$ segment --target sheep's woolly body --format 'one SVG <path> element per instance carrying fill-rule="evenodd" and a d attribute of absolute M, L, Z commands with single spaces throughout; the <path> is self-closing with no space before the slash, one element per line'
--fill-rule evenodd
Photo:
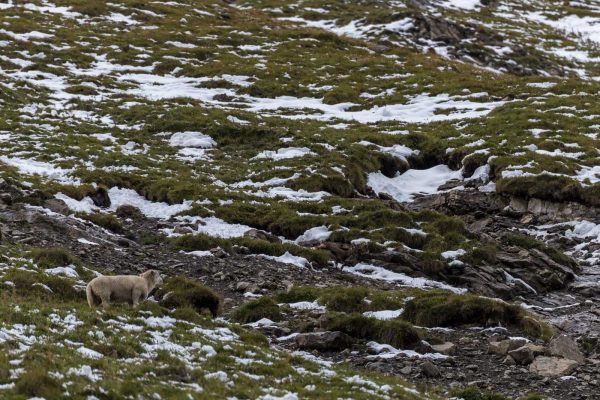
<path fill-rule="evenodd" d="M 155 287 L 160 286 L 163 282 L 159 273 L 154 270 L 149 270 L 139 275 L 101 276 L 93 279 L 87 286 L 86 291 L 88 304 L 93 307 L 101 304 L 103 308 L 108 308 L 110 304 L 121 303 L 128 303 L 135 306 L 146 299 L 148 295 Z"/>

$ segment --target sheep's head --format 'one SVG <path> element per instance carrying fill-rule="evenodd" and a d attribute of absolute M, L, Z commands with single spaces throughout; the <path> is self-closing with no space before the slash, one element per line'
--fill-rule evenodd
<path fill-rule="evenodd" d="M 153 287 L 157 287 L 162 285 L 163 284 L 163 280 L 159 272 L 155 270 L 150 270 L 146 271 L 140 275 L 142 277 L 151 283 Z"/>

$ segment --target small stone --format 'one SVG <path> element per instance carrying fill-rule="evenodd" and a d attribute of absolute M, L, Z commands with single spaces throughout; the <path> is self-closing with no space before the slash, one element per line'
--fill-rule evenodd
<path fill-rule="evenodd" d="M 443 354 L 447 355 L 451 355 L 455 353 L 456 349 L 456 345 L 454 343 L 450 342 L 446 342 L 438 345 L 433 345 L 431 346 L 434 351 Z"/>
<path fill-rule="evenodd" d="M 224 258 L 228 256 L 229 254 L 224 250 L 220 247 L 215 248 L 209 250 L 214 257 L 220 258 Z"/>
<path fill-rule="evenodd" d="M 424 376 L 431 378 L 436 378 L 441 376 L 441 373 L 438 367 L 431 362 L 430 361 L 426 361 L 420 365 L 421 372 L 422 372 Z"/>
<path fill-rule="evenodd" d="M 410 366 L 406 366 L 402 368 L 401 368 L 399 372 L 404 375 L 410 375 L 412 372 L 412 368 Z"/>
<path fill-rule="evenodd" d="M 434 352 L 434 351 L 431 345 L 427 342 L 423 340 L 422 340 L 415 346 L 414 350 L 419 353 L 421 354 L 425 354 Z"/>
<path fill-rule="evenodd" d="M 503 360 L 503 364 L 510 365 L 516 365 L 516 362 L 514 358 L 509 355 Z M 505 375 L 506 374 L 508 371 L 505 371 Z"/>
<path fill-rule="evenodd" d="M 509 341 L 507 340 L 502 340 L 504 341 L 500 341 L 490 342 L 488 348 L 488 353 L 492 354 L 496 354 L 503 355 L 507 354 L 509 346 Z"/>
<path fill-rule="evenodd" d="M 381 372 L 385 372 L 390 369 L 390 365 L 386 363 L 381 361 L 376 361 L 378 362 L 371 362 L 366 364 L 365 367 L 368 370 L 376 371 Z"/>
<path fill-rule="evenodd" d="M 102 208 L 106 208 L 110 207 L 111 203 L 111 202 L 107 189 L 104 187 L 100 186 L 96 188 L 95 192 L 94 192 L 89 195 L 93 202 L 96 206 Z"/>
<path fill-rule="evenodd" d="M 192 228 L 188 226 L 177 226 L 173 228 L 173 232 L 179 234 L 189 234 L 194 232 Z"/>
<path fill-rule="evenodd" d="M 509 356 L 513 358 L 517 364 L 523 365 L 527 365 L 534 361 L 535 356 L 540 355 L 544 353 L 544 347 L 529 343 L 516 349 L 508 352 Z"/>
<path fill-rule="evenodd" d="M 382 53 L 386 52 L 390 50 L 390 47 L 386 45 L 382 44 L 377 44 L 372 47 L 372 50 L 378 53 Z"/>
<path fill-rule="evenodd" d="M 115 212 L 117 216 L 121 218 L 126 219 L 130 218 L 136 220 L 142 219 L 145 217 L 144 216 L 140 210 L 140 209 L 134 206 L 130 205 L 122 205 L 117 208 Z"/>
<path fill-rule="evenodd" d="M 274 235 L 264 231 L 256 229 L 251 229 L 244 233 L 244 237 L 255 239 L 268 241 L 274 243 L 280 243 L 281 239 L 278 237 Z"/>
<path fill-rule="evenodd" d="M 249 282 L 243 281 L 239 281 L 235 286 L 235 290 L 239 292 L 245 292 L 252 284 Z"/>

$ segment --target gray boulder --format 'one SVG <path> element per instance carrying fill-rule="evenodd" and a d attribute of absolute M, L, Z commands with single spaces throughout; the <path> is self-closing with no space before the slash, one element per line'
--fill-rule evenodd
<path fill-rule="evenodd" d="M 580 364 L 585 362 L 585 357 L 579 349 L 577 344 L 571 338 L 566 335 L 561 335 L 551 340 L 548 347 L 548 351 L 550 355 L 564 358 L 566 359 L 575 361 Z"/>
<path fill-rule="evenodd" d="M 429 361 L 426 361 L 420 365 L 420 368 L 423 375 L 430 378 L 436 378 L 441 376 L 441 373 L 439 369 L 436 365 Z"/>
<path fill-rule="evenodd" d="M 64 201 L 59 199 L 54 198 L 50 198 L 52 199 L 49 199 L 44 202 L 44 206 L 52 211 L 60 214 L 67 215 L 71 213 L 70 209 Z"/>
<path fill-rule="evenodd" d="M 553 357 L 539 356 L 530 364 L 529 371 L 538 375 L 546 377 L 554 377 L 570 375 L 574 371 L 578 364 L 576 361 L 570 360 L 563 358 Z"/>
<path fill-rule="evenodd" d="M 516 338 L 512 339 L 507 339 L 499 341 L 494 341 L 489 343 L 488 353 L 495 354 L 504 355 L 508 354 L 509 351 L 514 350 L 527 344 L 527 340 L 523 338 Z"/>
<path fill-rule="evenodd" d="M 544 349 L 543 346 L 533 345 L 535 344 L 528 343 L 528 344 L 508 352 L 508 355 L 514 359 L 517 364 L 523 365 L 527 365 L 533 362 L 535 357 L 544 353 Z"/>
<path fill-rule="evenodd" d="M 244 233 L 244 237 L 246 237 L 254 239 L 263 240 L 274 243 L 278 243 L 282 241 L 276 236 L 264 231 L 256 229 L 251 229 Z"/>
<path fill-rule="evenodd" d="M 351 346 L 354 341 L 350 336 L 342 332 L 336 331 L 328 331 L 324 332 L 320 332 L 299 334 L 295 339 L 298 348 L 306 350 L 316 350 L 325 352 L 328 351 L 337 351 L 345 349 Z"/>

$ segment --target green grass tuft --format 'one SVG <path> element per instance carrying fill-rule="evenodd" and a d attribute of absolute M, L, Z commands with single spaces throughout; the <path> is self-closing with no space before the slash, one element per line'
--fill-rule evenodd
<path fill-rule="evenodd" d="M 43 366 L 36 367 L 32 367 L 26 372 L 20 376 L 16 383 L 16 390 L 21 394 L 32 397 L 41 397 L 49 399 L 59 398 L 62 393 L 61 386 L 59 382 L 53 378 L 49 377 L 47 369 Z"/>
<path fill-rule="evenodd" d="M 282 303 L 292 303 L 304 301 L 313 301 L 320 297 L 321 290 L 315 287 L 309 286 L 293 286 L 286 292 L 282 292 L 275 295 L 275 301 Z"/>
<path fill-rule="evenodd" d="M 5 383 L 10 377 L 10 370 L 11 370 L 8 357 L 6 353 L 0 353 L 0 383 Z"/>
<path fill-rule="evenodd" d="M 32 272 L 18 269 L 14 269 L 5 273 L 3 277 L 3 281 L 10 281 L 15 285 L 10 287 L 4 286 L 0 287 L 0 293 L 6 293 L 28 299 L 38 299 L 58 301 L 68 301 L 79 300 L 83 301 L 85 298 L 85 293 L 74 288 L 74 282 L 70 279 L 59 276 Z"/>
<path fill-rule="evenodd" d="M 125 229 L 122 224 L 120 220 L 116 217 L 110 214 L 100 213 L 86 214 L 88 213 L 78 213 L 77 216 L 78 217 L 89 221 L 114 233 L 121 234 L 125 233 Z"/>
<path fill-rule="evenodd" d="M 279 307 L 273 299 L 269 297 L 261 297 L 261 298 L 247 302 L 236 308 L 232 314 L 232 320 L 241 323 L 248 323 L 255 322 L 263 318 L 267 318 L 274 321 L 278 321 L 281 320 L 281 312 Z"/>
<path fill-rule="evenodd" d="M 562 265 L 569 266 L 576 269 L 578 265 L 576 261 L 559 250 L 553 247 L 547 246 L 545 243 L 530 236 L 518 233 L 506 233 L 501 237 L 501 241 L 505 244 L 508 245 L 521 247 L 529 250 L 532 249 L 538 249 L 550 257 L 554 261 Z"/>
<path fill-rule="evenodd" d="M 319 303 L 327 307 L 328 311 L 344 312 L 348 313 L 357 312 L 361 312 L 366 308 L 367 304 L 365 300 L 369 293 L 368 289 L 361 287 L 335 287 L 325 291 L 319 299 Z"/>
<path fill-rule="evenodd" d="M 410 348 L 418 343 L 420 339 L 419 333 L 409 322 L 398 320 L 379 320 L 367 317 L 357 313 L 350 314 L 329 314 L 330 318 L 326 322 L 324 328 L 333 331 L 341 331 L 353 337 L 360 339 L 370 340 L 391 345 L 398 348 Z"/>
<path fill-rule="evenodd" d="M 406 303 L 402 318 L 417 325 L 429 327 L 443 326 L 441 327 L 468 325 L 476 325 L 493 326 L 498 325 L 518 327 L 529 335 L 547 340 L 552 336 L 552 330 L 547 325 L 531 316 L 518 306 L 501 301 L 469 294 L 463 295 L 424 292 Z"/>
<path fill-rule="evenodd" d="M 50 247 L 48 248 L 34 248 L 29 251 L 29 255 L 37 265 L 43 268 L 47 268 L 70 265 L 73 264 L 79 264 L 79 259 L 67 250 L 59 247 Z"/>

